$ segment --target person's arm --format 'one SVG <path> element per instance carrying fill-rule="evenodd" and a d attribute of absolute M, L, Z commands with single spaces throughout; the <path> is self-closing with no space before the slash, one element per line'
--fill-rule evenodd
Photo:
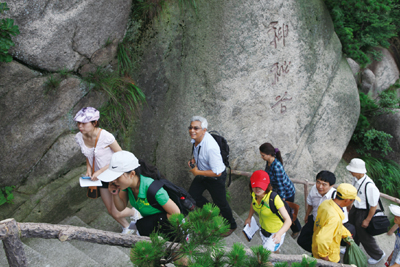
<path fill-rule="evenodd" d="M 212 170 L 198 170 L 197 166 L 194 167 L 194 168 L 189 171 L 195 176 L 202 175 L 200 176 L 213 177 L 220 177 L 222 173 L 218 174 L 219 175 L 215 174 Z"/>
<path fill-rule="evenodd" d="M 281 241 L 281 236 L 285 233 L 286 233 L 292 224 L 292 221 L 285 207 L 284 206 L 278 209 L 278 210 L 282 217 L 284 221 L 284 223 L 280 230 L 272 236 L 273 239 L 276 244 L 280 243 Z"/>
<path fill-rule="evenodd" d="M 305 224 L 306 223 L 308 222 L 308 218 L 310 214 L 313 209 L 313 205 L 312 207 L 309 203 L 308 206 L 308 208 L 307 208 L 304 220 Z"/>
<path fill-rule="evenodd" d="M 92 175 L 92 169 L 89 162 L 88 158 L 86 158 L 86 168 L 87 166 L 86 176 L 91 177 Z"/>
<path fill-rule="evenodd" d="M 252 203 L 250 203 L 250 209 L 249 214 L 246 220 L 245 221 L 245 225 L 246 225 L 248 224 L 250 228 L 251 224 L 251 219 L 255 211 L 254 211 Z"/>
<path fill-rule="evenodd" d="M 166 204 L 162 206 L 163 208 L 167 213 L 167 218 L 171 218 L 169 217 L 173 214 L 178 214 L 180 213 L 180 209 L 178 207 L 175 202 L 174 202 L 170 199 L 169 198 Z"/>
<path fill-rule="evenodd" d="M 99 179 L 97 177 L 102 173 L 109 168 L 109 164 L 108 164 L 102 168 L 98 170 L 91 176 L 91 180 L 95 181 Z M 117 141 L 114 141 L 113 143 L 109 145 L 109 146 L 114 153 L 122 150 Z"/>
<path fill-rule="evenodd" d="M 108 189 L 111 193 L 113 197 L 114 204 L 118 211 L 122 211 L 127 207 L 128 199 L 128 193 L 125 191 L 120 190 L 111 182 L 110 181 Z"/>
<path fill-rule="evenodd" d="M 277 159 L 274 160 L 278 161 L 274 166 L 273 170 L 272 170 L 275 182 L 278 183 L 278 188 L 276 188 L 277 190 L 278 195 L 280 196 L 282 200 L 285 200 L 287 198 L 284 186 L 283 184 L 285 171 L 283 167 Z"/>
<path fill-rule="evenodd" d="M 363 220 L 362 225 L 360 225 L 364 228 L 367 228 L 372 218 L 375 214 L 375 212 L 377 208 L 377 206 L 373 207 L 370 207 L 370 208 L 367 218 Z"/>

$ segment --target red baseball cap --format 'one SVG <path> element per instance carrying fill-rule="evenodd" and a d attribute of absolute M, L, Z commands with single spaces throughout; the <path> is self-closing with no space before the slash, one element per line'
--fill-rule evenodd
<path fill-rule="evenodd" d="M 251 186 L 253 188 L 258 187 L 265 191 L 268 187 L 270 183 L 270 179 L 268 173 L 262 170 L 258 170 L 254 172 L 250 178 Z"/>

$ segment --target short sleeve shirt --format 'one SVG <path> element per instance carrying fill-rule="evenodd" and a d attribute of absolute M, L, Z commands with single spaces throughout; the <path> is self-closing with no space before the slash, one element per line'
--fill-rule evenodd
<path fill-rule="evenodd" d="M 110 133 L 102 128 L 96 147 L 97 148 L 88 148 L 85 144 L 82 135 L 80 132 L 76 134 L 75 139 L 80 147 L 82 152 L 88 160 L 91 167 L 93 164 L 93 157 L 95 154 L 95 166 L 94 170 L 96 171 L 108 165 L 114 152 L 109 146 L 115 141 L 115 137 Z"/>
<path fill-rule="evenodd" d="M 252 193 L 252 203 L 254 211 L 259 215 L 260 220 L 260 224 L 263 229 L 270 233 L 275 233 L 279 231 L 283 225 L 283 223 L 277 215 L 272 212 L 269 206 L 269 198 L 271 194 L 271 190 L 269 193 L 265 195 L 259 205 L 257 202 L 256 197 L 254 193 Z M 284 204 L 278 194 L 274 199 L 274 203 L 278 211 L 281 207 L 284 207 Z"/>
<path fill-rule="evenodd" d="M 226 168 L 223 162 L 221 154 L 219 145 L 211 135 L 207 132 L 206 132 L 201 142 L 196 146 L 194 146 L 193 153 L 197 166 L 199 170 L 211 170 L 218 175 L 223 172 Z M 192 139 L 191 141 L 194 145 L 195 141 Z"/>
<path fill-rule="evenodd" d="M 140 179 L 139 192 L 137 200 L 136 200 L 131 188 L 126 188 L 128 189 L 122 190 L 128 192 L 128 197 L 131 205 L 140 212 L 143 217 L 163 212 L 158 209 L 151 206 L 147 199 L 147 191 L 149 187 L 154 180 L 154 179 L 140 175 Z M 166 204 L 169 199 L 168 194 L 164 188 L 161 188 L 156 194 L 155 198 L 158 203 L 162 206 Z"/>
<path fill-rule="evenodd" d="M 357 189 L 358 193 L 358 197 L 359 197 L 361 201 L 354 200 L 354 204 L 355 208 L 360 209 L 367 209 L 365 192 L 365 187 L 367 184 L 367 190 L 366 192 L 368 196 L 368 202 L 370 207 L 374 207 L 378 205 L 379 197 L 380 197 L 380 193 L 378 189 L 375 185 L 371 178 L 366 175 L 364 177 L 358 180 L 355 177 L 353 181 L 353 186 Z"/>

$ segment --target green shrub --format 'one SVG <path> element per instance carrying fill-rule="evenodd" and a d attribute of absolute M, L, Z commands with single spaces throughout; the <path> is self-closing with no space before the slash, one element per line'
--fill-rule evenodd
<path fill-rule="evenodd" d="M 19 29 L 17 25 L 14 25 L 14 19 L 4 18 L 0 20 L 0 62 L 10 62 L 12 61 L 12 57 L 8 52 L 11 47 L 15 45 L 11 38 L 11 36 L 15 36 L 19 34 L 20 34 Z M 7 7 L 7 3 L 0 3 L 0 14 L 1 14 L 10 9 Z"/>
<path fill-rule="evenodd" d="M 368 175 L 371 179 L 373 179 L 380 191 L 389 195 L 397 197 L 400 197 L 400 165 L 395 162 L 391 160 L 383 159 L 379 159 L 372 157 L 365 156 L 361 158 L 365 161 Z"/>
<path fill-rule="evenodd" d="M 45 94 L 47 94 L 52 91 L 58 88 L 61 82 L 60 76 L 59 78 L 56 74 L 56 76 L 52 74 L 51 74 L 45 82 L 44 81 Z"/>
<path fill-rule="evenodd" d="M 0 188 L 0 205 L 2 205 L 6 203 L 13 203 L 12 201 L 14 198 L 14 196 L 12 192 L 14 190 L 15 186 L 7 186 Z"/>
<path fill-rule="evenodd" d="M 393 150 L 392 149 L 389 144 L 391 137 L 393 136 L 385 132 L 376 130 L 371 126 L 370 121 L 374 116 L 386 113 L 395 112 L 394 108 L 398 108 L 399 103 L 399 99 L 396 94 L 396 93 L 391 90 L 386 91 L 381 93 L 377 101 L 375 101 L 365 94 L 361 92 L 359 93 L 360 105 L 361 109 L 359 119 L 351 140 L 357 147 L 357 151 L 359 154 L 368 156 L 370 155 L 369 151 L 380 151 L 382 156 L 386 155 Z"/>
<path fill-rule="evenodd" d="M 370 57 L 377 59 L 380 55 L 375 51 L 371 49 L 378 46 L 389 47 L 389 39 L 397 35 L 397 31 L 393 17 L 397 15 L 391 10 L 395 10 L 397 1 L 387 0 L 325 0 L 334 24 L 335 30 L 342 44 L 343 51 L 346 55 L 359 63 L 363 67 L 370 63 Z"/>

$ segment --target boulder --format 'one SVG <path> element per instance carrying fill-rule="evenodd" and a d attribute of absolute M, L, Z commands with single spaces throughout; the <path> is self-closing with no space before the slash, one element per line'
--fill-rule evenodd
<path fill-rule="evenodd" d="M 108 40 L 123 39 L 131 8 L 131 0 L 117 0 L 113 1 L 99 0 L 68 1 L 64 0 L 43 0 L 33 1 L 15 0 L 8 3 L 10 10 L 7 15 L 14 20 L 19 27 L 21 34 L 14 38 L 16 45 L 11 51 L 14 57 L 32 67 L 49 71 L 57 71 L 64 68 L 76 71 L 83 61 L 92 57 L 93 53 L 103 47 Z"/>
<path fill-rule="evenodd" d="M 68 77 L 64 79 L 55 75 L 54 79 L 60 79 L 60 85 L 55 88 L 48 88 L 44 85 L 50 76 L 32 70 L 15 61 L 8 63 L 0 63 L 0 80 L 1 88 L 0 109 L 2 119 L 0 123 L 0 149 L 4 155 L 0 167 L 0 186 L 9 185 L 16 185 L 24 181 L 34 166 L 33 179 L 41 179 L 45 181 L 56 178 L 43 178 L 44 172 L 48 172 L 54 174 L 65 171 L 65 164 L 83 162 L 82 158 L 75 158 L 80 153 L 75 153 L 71 142 L 61 150 L 63 139 L 57 142 L 57 138 L 77 128 L 72 119 L 77 110 L 88 103 L 98 107 L 104 100 L 97 91 L 89 93 L 89 89 L 76 77 Z M 55 163 L 55 150 L 76 159 L 59 158 L 59 166 L 51 165 Z M 42 159 L 48 163 L 40 163 Z M 47 152 L 51 153 L 46 157 L 44 157 Z"/>
<path fill-rule="evenodd" d="M 367 67 L 375 74 L 375 81 L 372 93 L 374 97 L 375 96 L 379 95 L 382 91 L 386 90 L 389 86 L 395 83 L 399 78 L 399 70 L 395 61 L 393 57 L 390 52 L 386 49 L 382 48 L 374 48 L 378 51 L 381 52 L 383 56 L 380 61 L 375 61 Z"/>
<path fill-rule="evenodd" d="M 358 82 L 358 78 L 360 73 L 360 67 L 358 63 L 352 59 L 350 58 L 348 58 L 346 59 L 351 69 L 353 74 L 356 81 L 357 82 Z"/>
<path fill-rule="evenodd" d="M 361 82 L 361 91 L 365 93 L 366 94 L 372 93 L 374 90 L 374 86 L 376 82 L 376 78 L 374 73 L 369 69 L 363 69 L 361 77 L 362 77 Z"/>
<path fill-rule="evenodd" d="M 138 31 L 137 53 L 140 57 L 134 79 L 147 96 L 147 103 L 135 127 L 131 150 L 139 157 L 156 164 L 169 178 L 188 188 L 193 177 L 188 170 L 187 162 L 191 157 L 191 144 L 187 128 L 193 115 L 205 116 L 209 123 L 208 130 L 216 130 L 227 139 L 231 149 L 230 162 L 234 169 L 249 171 L 264 168 L 265 164 L 260 157 L 258 147 L 265 142 L 270 142 L 282 151 L 285 168 L 292 179 L 314 179 L 316 173 L 323 169 L 334 171 L 351 137 L 359 116 L 359 103 L 357 87 L 351 68 L 341 52 L 341 45 L 336 35 L 327 9 L 321 0 L 279 0 L 266 4 L 261 0 L 211 1 L 197 3 L 197 14 L 189 7 L 181 13 L 177 4 L 170 4 L 151 25 Z M 246 181 L 238 181 L 241 186 L 232 185 L 233 190 L 247 190 Z"/>

